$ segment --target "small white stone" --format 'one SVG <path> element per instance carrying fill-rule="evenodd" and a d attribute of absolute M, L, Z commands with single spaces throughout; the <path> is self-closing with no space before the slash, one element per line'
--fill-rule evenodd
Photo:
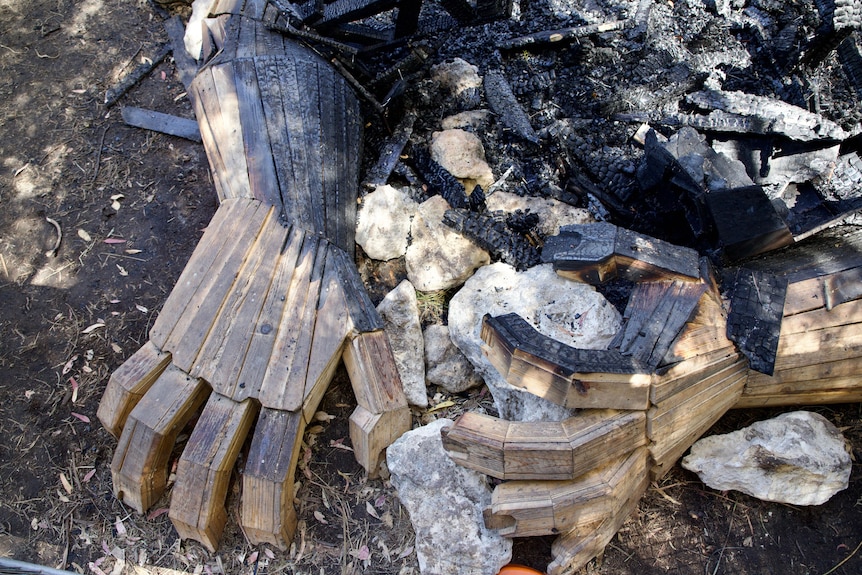
<path fill-rule="evenodd" d="M 488 211 L 502 211 L 513 214 L 516 210 L 529 211 L 539 216 L 539 225 L 537 231 L 544 236 L 551 236 L 559 234 L 560 227 L 566 225 L 593 223 L 594 219 L 587 209 L 578 208 L 551 198 L 525 197 L 503 191 L 497 191 L 485 198 Z"/>
<path fill-rule="evenodd" d="M 494 182 L 494 175 L 485 158 L 485 151 L 481 140 L 474 134 L 461 129 L 451 129 L 433 133 L 430 150 L 432 158 L 452 175 L 462 180 L 474 181 L 486 189 Z"/>
<path fill-rule="evenodd" d="M 394 289 L 387 294 L 378 306 L 377 310 L 384 322 L 384 328 L 389 340 L 408 403 L 420 407 L 427 407 L 428 403 L 425 381 L 424 356 L 424 341 L 419 317 L 418 302 L 414 287 L 408 280 L 404 280 Z"/>
<path fill-rule="evenodd" d="M 356 241 L 370 258 L 377 260 L 384 261 L 400 257 L 406 253 L 412 219 L 419 205 L 401 191 L 389 185 L 382 185 L 364 197 L 357 218 Z"/>
<path fill-rule="evenodd" d="M 476 372 L 473 366 L 463 353 L 453 343 L 447 326 L 435 324 L 427 327 L 424 332 L 425 350 L 426 379 L 429 384 L 436 385 L 450 393 L 460 393 L 483 384 L 482 378 Z"/>

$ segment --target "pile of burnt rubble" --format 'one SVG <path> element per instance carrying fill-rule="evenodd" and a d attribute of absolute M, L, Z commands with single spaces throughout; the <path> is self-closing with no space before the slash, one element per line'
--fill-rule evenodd
<path fill-rule="evenodd" d="M 489 250 L 496 257 L 523 269 L 541 261 L 542 243 L 533 214 L 489 213 L 483 195 L 500 189 L 519 194 L 553 198 L 590 210 L 596 218 L 698 250 L 725 264 L 800 240 L 860 208 L 862 174 L 859 97 L 862 93 L 861 4 L 858 0 L 820 0 L 798 3 L 769 0 L 597 1 L 534 0 L 520 4 L 505 0 L 419 2 L 395 1 L 292 4 L 278 0 L 280 26 L 323 50 L 357 87 L 371 111 L 365 170 L 365 184 L 400 183 L 445 197 L 452 208 L 445 221 Z M 472 128 L 483 141 L 488 161 L 499 179 L 492 190 L 465 190 L 462 184 L 434 162 L 427 151 L 430 135 L 447 115 L 485 108 L 493 113 Z M 477 67 L 484 84 L 453 97 L 442 97 L 427 75 L 432 65 L 458 57 Z"/>

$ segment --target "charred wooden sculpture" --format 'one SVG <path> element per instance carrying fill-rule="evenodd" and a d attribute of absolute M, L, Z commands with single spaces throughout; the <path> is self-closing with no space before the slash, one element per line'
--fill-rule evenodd
<path fill-rule="evenodd" d="M 147 510 L 165 491 L 168 460 L 179 431 L 203 404 L 203 410 L 179 462 L 169 515 L 182 538 L 195 538 L 214 551 L 226 521 L 224 502 L 232 467 L 253 424 L 253 437 L 243 473 L 242 528 L 252 542 L 269 542 L 285 548 L 292 539 L 296 520 L 293 504 L 294 475 L 303 431 L 343 357 L 359 405 L 349 421 L 356 458 L 373 476 L 383 449 L 410 427 L 410 415 L 382 323 L 364 289 L 353 262 L 355 215 L 362 128 L 358 101 L 345 80 L 322 57 L 266 27 L 267 0 L 219 1 L 210 27 L 212 56 L 197 74 L 189 89 L 221 204 L 150 332 L 150 341 L 113 373 L 97 413 L 104 426 L 120 439 L 111 465 L 115 495 L 140 512 Z"/>
<path fill-rule="evenodd" d="M 641 262 L 619 239 L 618 230 L 608 224 L 573 226 L 545 246 L 544 257 L 555 264 L 560 274 L 595 284 L 615 273 L 632 274 L 642 281 L 634 288 L 624 315 L 624 325 L 607 350 L 577 350 L 542 335 L 515 314 L 483 319 L 484 353 L 510 384 L 563 406 L 584 409 L 563 422 L 511 422 L 473 413 L 464 414 L 444 435 L 444 446 L 457 463 L 506 481 L 497 486 L 485 514 L 486 525 L 508 536 L 560 535 L 552 547 L 553 560 L 547 570 L 554 575 L 575 571 L 603 550 L 635 507 L 650 481 L 660 479 L 703 433 L 731 408 L 862 401 L 862 341 L 858 327 L 862 317 L 862 290 L 858 281 L 862 263 L 862 229 L 833 228 L 798 244 L 750 261 L 730 275 L 730 283 L 723 291 L 704 265 L 696 276 L 673 266 L 656 261 L 649 249 Z M 581 238 L 594 238 L 587 247 L 579 244 Z M 728 312 L 722 298 L 731 293 Z"/>

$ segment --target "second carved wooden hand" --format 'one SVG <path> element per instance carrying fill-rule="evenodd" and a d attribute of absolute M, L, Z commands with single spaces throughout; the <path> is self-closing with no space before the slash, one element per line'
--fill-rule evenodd
<path fill-rule="evenodd" d="M 374 476 L 384 448 L 410 428 L 410 414 L 383 326 L 362 284 L 353 261 L 355 216 L 362 126 L 358 102 L 343 78 L 313 52 L 267 29 L 263 23 L 266 1 L 228 2 L 229 12 L 218 16 L 211 28 L 214 56 L 202 67 L 189 88 L 221 204 L 156 320 L 147 343 L 113 373 L 97 413 L 104 426 L 120 439 L 111 465 L 115 496 L 142 513 L 162 496 L 166 488 L 170 456 L 179 432 L 200 411 L 200 416 L 178 463 L 169 514 L 181 537 L 195 539 L 215 551 L 226 522 L 225 499 L 232 468 L 250 431 L 253 435 L 242 477 L 241 527 L 252 543 L 268 542 L 285 549 L 292 541 L 296 520 L 292 493 L 303 430 L 313 416 L 339 362 L 343 359 L 358 402 L 350 421 L 350 435 L 358 462 Z"/>

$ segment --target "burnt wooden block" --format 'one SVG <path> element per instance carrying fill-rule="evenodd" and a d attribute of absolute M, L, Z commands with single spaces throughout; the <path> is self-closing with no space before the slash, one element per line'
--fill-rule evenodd
<path fill-rule="evenodd" d="M 749 186 L 741 188 L 713 191 L 705 195 L 705 200 L 714 223 L 722 256 L 728 263 L 764 253 L 793 243 L 793 237 L 785 221 L 780 217 L 760 186 Z"/>
<path fill-rule="evenodd" d="M 595 285 L 620 276 L 633 281 L 645 281 L 663 279 L 681 279 L 696 282 L 700 277 L 699 254 L 694 250 L 673 244 L 606 223 L 562 226 L 560 233 L 547 239 L 542 252 L 543 261 L 553 263 L 555 269 L 560 275 Z"/>
<path fill-rule="evenodd" d="M 746 355 L 753 370 L 772 375 L 775 364 L 787 287 L 786 279 L 768 273 L 742 268 L 737 269 L 730 288 L 731 300 L 727 326 L 728 337 L 736 343 L 742 353 Z"/>

